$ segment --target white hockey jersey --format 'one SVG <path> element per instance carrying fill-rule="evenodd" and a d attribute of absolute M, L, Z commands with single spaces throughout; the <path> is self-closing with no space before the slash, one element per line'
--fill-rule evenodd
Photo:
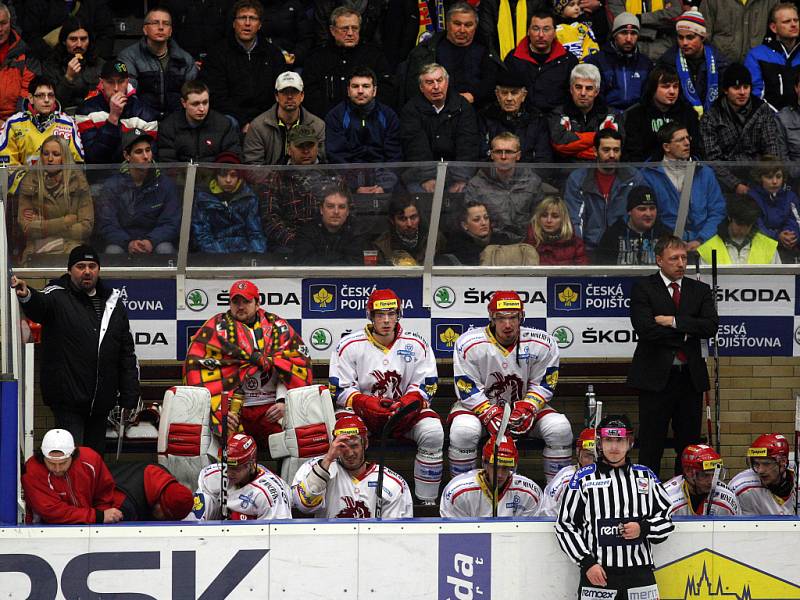
<path fill-rule="evenodd" d="M 510 351 L 499 344 L 488 327 L 471 329 L 459 336 L 455 344 L 453 365 L 456 394 L 463 407 L 478 414 L 500 399 L 512 402 L 522 399 L 530 392 L 542 403 L 550 402 L 558 379 L 559 351 L 555 340 L 547 332 L 522 326 L 518 342 Z"/>
<path fill-rule="evenodd" d="M 572 478 L 577 470 L 577 465 L 572 464 L 562 468 L 550 482 L 549 481 L 544 490 L 537 515 L 543 517 L 557 517 L 561 506 L 563 495 L 567 488 Z"/>
<path fill-rule="evenodd" d="M 292 519 L 289 486 L 278 476 L 261 465 L 257 465 L 258 473 L 255 479 L 240 487 L 229 486 L 227 492 L 227 503 L 230 520 L 259 520 Z M 200 473 L 198 479 L 198 488 L 195 493 L 193 510 L 189 514 L 186 520 L 206 521 L 220 519 L 221 515 L 220 494 L 221 466 L 218 462 L 205 467 Z"/>
<path fill-rule="evenodd" d="M 663 484 L 672 504 L 671 511 L 672 516 L 680 515 L 703 516 L 706 510 L 707 497 L 702 500 L 696 513 L 693 508 L 690 500 L 688 488 L 683 475 L 678 475 Z M 720 481 L 716 487 L 709 512 L 709 516 L 737 516 L 741 514 L 738 502 L 734 493 L 724 482 Z"/>
<path fill-rule="evenodd" d="M 759 478 L 751 468 L 739 473 L 731 479 L 729 486 L 736 496 L 742 515 L 794 515 L 798 490 L 795 478 L 795 489 L 786 501 L 773 494 L 770 490 L 763 486 Z"/>
<path fill-rule="evenodd" d="M 367 463 L 366 473 L 360 479 L 352 478 L 345 469 L 340 468 L 338 462 L 333 462 L 328 473 L 318 464 L 324 457 L 318 457 L 303 464 L 296 473 L 291 488 L 293 505 L 303 512 L 319 518 L 374 518 L 377 499 L 378 465 Z M 384 467 L 383 491 L 382 496 L 383 503 L 382 518 L 387 519 L 413 518 L 413 503 L 409 487 L 403 478 L 389 468 Z"/>
<path fill-rule="evenodd" d="M 370 324 L 362 330 L 343 337 L 332 353 L 329 370 L 329 378 L 331 393 L 338 407 L 350 407 L 352 397 L 356 392 L 396 400 L 408 392 L 419 391 L 428 406 L 436 391 L 438 379 L 435 359 L 432 350 L 424 338 L 415 332 L 404 331 L 398 323 L 398 334 L 391 347 L 385 347 L 372 336 Z"/>
<path fill-rule="evenodd" d="M 461 518 L 492 517 L 492 483 L 483 469 L 475 469 L 451 479 L 443 491 L 440 502 L 440 517 Z M 536 515 L 542 494 L 541 488 L 528 478 L 513 472 L 504 486 L 498 493 L 497 517 L 531 517 Z"/>

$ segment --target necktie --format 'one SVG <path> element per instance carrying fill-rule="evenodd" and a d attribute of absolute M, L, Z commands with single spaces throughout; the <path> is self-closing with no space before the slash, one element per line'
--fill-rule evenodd
<path fill-rule="evenodd" d="M 672 299 L 676 309 L 676 314 L 680 304 L 681 296 L 681 292 L 679 284 L 675 282 L 671 282 L 669 286 L 672 290 Z M 676 357 L 681 363 L 686 363 L 688 359 L 686 353 L 682 350 L 676 350 Z"/>

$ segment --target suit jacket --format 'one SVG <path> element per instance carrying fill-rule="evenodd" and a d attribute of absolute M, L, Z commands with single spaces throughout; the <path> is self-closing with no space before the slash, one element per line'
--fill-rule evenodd
<path fill-rule="evenodd" d="M 718 325 L 718 318 L 710 286 L 687 277 L 683 277 L 681 288 L 681 301 L 677 312 L 670 292 L 658 272 L 652 275 L 640 278 L 633 287 L 631 299 L 631 321 L 639 339 L 634 355 L 627 381 L 628 385 L 645 391 L 661 391 L 666 387 L 676 350 L 681 349 L 686 353 L 692 383 L 697 391 L 709 390 L 709 380 L 705 360 L 701 356 L 700 338 L 709 338 L 715 336 Z M 676 315 L 676 327 L 667 327 L 656 324 L 655 315 Z"/>

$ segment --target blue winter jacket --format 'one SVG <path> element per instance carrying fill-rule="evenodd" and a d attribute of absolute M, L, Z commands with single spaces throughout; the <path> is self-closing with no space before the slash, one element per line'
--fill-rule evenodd
<path fill-rule="evenodd" d="M 606 104 L 614 108 L 625 110 L 640 100 L 648 76 L 653 66 L 652 61 L 637 49 L 630 55 L 626 55 L 620 52 L 610 41 L 602 46 L 600 51 L 587 57 L 584 63 L 593 64 L 601 71 L 601 97 L 605 99 Z"/>
<path fill-rule="evenodd" d="M 702 243 L 716 235 L 718 225 L 726 216 L 726 203 L 713 170 L 707 166 L 698 165 L 694 173 L 689 209 L 683 239 L 687 241 L 698 240 Z M 656 197 L 659 220 L 671 230 L 675 229 L 680 198 L 680 193 L 669 179 L 661 163 L 654 163 L 641 171 L 647 185 L 651 187 Z"/>
<path fill-rule="evenodd" d="M 97 233 L 105 244 L 115 244 L 126 249 L 130 240 L 148 239 L 154 247 L 163 242 L 177 243 L 180 228 L 181 216 L 180 204 L 175 184 L 170 178 L 151 167 L 142 186 L 136 186 L 130 174 L 127 161 L 117 173 L 106 182 L 96 206 L 95 224 Z"/>
<path fill-rule="evenodd" d="M 249 186 L 241 180 L 239 189 L 230 194 L 225 194 L 213 178 L 207 188 L 197 192 L 193 205 L 191 226 L 193 247 L 196 251 L 206 253 L 265 253 L 267 246 L 266 238 L 261 227 L 258 199 Z"/>
<path fill-rule="evenodd" d="M 800 70 L 800 47 L 796 46 L 787 56 L 781 43 L 777 40 L 765 39 L 765 43 L 751 49 L 747 54 L 744 63 L 752 75 L 752 95 L 763 99 L 773 106 L 777 111 L 784 107 L 796 105 L 798 100 L 794 88 L 794 82 L 797 74 Z"/>
<path fill-rule="evenodd" d="M 790 188 L 785 187 L 774 195 L 769 193 L 761 186 L 751 186 L 749 195 L 756 200 L 762 212 L 762 216 L 758 222 L 758 227 L 761 232 L 774 239 L 778 239 L 780 232 L 788 230 L 800 237 L 800 199 Z"/>

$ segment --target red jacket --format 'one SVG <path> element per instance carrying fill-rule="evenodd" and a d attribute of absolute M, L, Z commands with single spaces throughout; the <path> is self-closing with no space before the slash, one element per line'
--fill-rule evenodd
<path fill-rule="evenodd" d="M 575 235 L 569 240 L 560 240 L 553 242 L 542 241 L 539 246 L 535 246 L 532 233 L 530 226 L 528 236 L 525 241 L 535 247 L 539 257 L 539 265 L 584 265 L 588 264 L 588 259 L 585 253 L 585 249 L 583 240 Z"/>
<path fill-rule="evenodd" d="M 103 523 L 103 511 L 113 506 L 114 480 L 100 455 L 89 447 L 79 447 L 79 451 L 65 475 L 61 477 L 50 474 L 42 459 L 36 456 L 30 458 L 25 464 L 22 476 L 22 484 L 26 501 L 33 514 L 33 520 L 54 524 L 88 524 Z"/>
<path fill-rule="evenodd" d="M 9 40 L 9 47 L 7 55 L 0 65 L 0 119 L 5 120 L 18 111 L 18 102 L 21 97 L 27 97 L 28 92 L 27 88 L 34 76 L 34 72 L 29 68 L 26 55 L 26 46 L 17 32 L 11 29 Z"/>

